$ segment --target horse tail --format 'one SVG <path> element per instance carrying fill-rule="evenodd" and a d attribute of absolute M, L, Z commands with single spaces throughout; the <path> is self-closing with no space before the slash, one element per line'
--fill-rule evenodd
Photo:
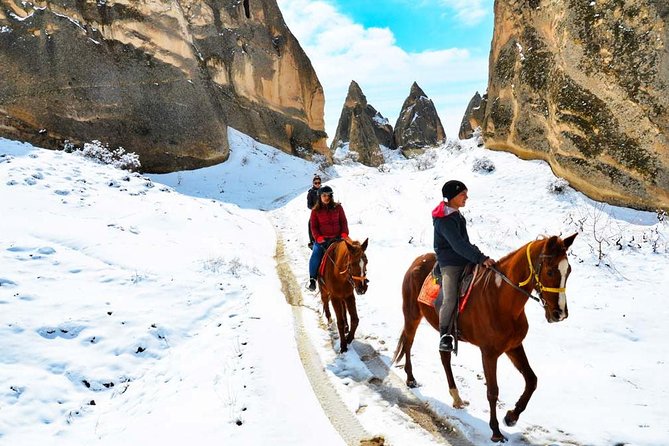
<path fill-rule="evenodd" d="M 398 362 L 403 358 L 405 354 L 406 334 L 404 330 L 402 330 L 396 349 L 393 356 L 393 360 L 392 360 L 391 364 L 394 364 Z"/>

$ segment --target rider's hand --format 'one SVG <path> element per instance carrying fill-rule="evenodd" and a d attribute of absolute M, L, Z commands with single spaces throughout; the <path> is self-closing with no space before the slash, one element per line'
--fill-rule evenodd
<path fill-rule="evenodd" d="M 483 265 L 487 268 L 489 268 L 495 265 L 496 261 L 494 259 L 490 258 L 486 258 L 486 259 L 483 263 Z"/>

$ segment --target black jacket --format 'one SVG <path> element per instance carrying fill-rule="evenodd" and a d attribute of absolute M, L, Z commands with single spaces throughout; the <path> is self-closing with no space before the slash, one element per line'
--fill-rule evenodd
<path fill-rule="evenodd" d="M 469 263 L 473 263 L 480 264 L 488 258 L 476 246 L 470 243 L 467 231 L 465 218 L 458 212 L 456 211 L 446 215 L 445 213 L 437 214 L 433 213 L 434 239 L 434 249 L 436 253 L 439 266 L 463 266 Z"/>
<path fill-rule="evenodd" d="M 307 206 L 310 210 L 311 209 L 317 204 L 319 198 L 318 197 L 318 188 L 313 187 L 308 190 L 307 197 Z"/>

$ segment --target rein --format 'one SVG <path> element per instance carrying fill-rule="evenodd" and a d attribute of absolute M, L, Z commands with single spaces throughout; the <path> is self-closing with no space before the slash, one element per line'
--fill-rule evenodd
<path fill-rule="evenodd" d="M 357 276 L 349 273 L 348 280 L 355 289 L 355 286 L 354 281 L 358 280 L 359 281 L 363 283 L 366 279 L 366 276 Z M 346 274 L 349 270 L 352 262 L 350 253 L 347 252 L 347 259 L 348 257 L 347 265 L 345 270 L 339 272 L 339 274 Z"/>
<path fill-rule="evenodd" d="M 544 307 L 546 306 L 546 302 L 542 295 L 542 292 L 549 292 L 558 293 L 565 292 L 567 288 L 561 288 L 545 287 L 540 280 L 539 275 L 543 261 L 539 264 L 539 268 L 535 271 L 530 253 L 531 246 L 533 242 L 528 243 L 527 250 L 526 249 L 528 263 L 530 271 L 528 278 L 517 285 L 512 282 L 509 278 L 495 267 L 490 267 L 490 269 L 500 276 L 509 285 L 526 296 L 540 303 Z M 538 291 L 539 295 L 538 297 L 520 287 L 527 285 L 533 278 L 535 282 L 535 289 Z"/>
<path fill-rule="evenodd" d="M 359 281 L 364 284 L 365 279 L 366 281 L 366 276 L 357 276 L 349 273 L 347 280 L 355 289 L 355 285 L 354 281 Z M 351 264 L 351 257 L 350 253 L 347 248 L 346 258 L 347 258 L 346 268 L 338 273 L 341 275 L 345 274 L 349 271 Z M 333 257 L 330 255 L 329 250 L 326 253 L 328 260 L 332 263 L 335 268 L 336 264 Z"/>

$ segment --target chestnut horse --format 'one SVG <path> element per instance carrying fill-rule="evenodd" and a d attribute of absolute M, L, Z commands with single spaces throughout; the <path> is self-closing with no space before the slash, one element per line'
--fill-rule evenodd
<path fill-rule="evenodd" d="M 361 296 L 367 291 L 368 283 L 366 276 L 367 257 L 365 253 L 368 243 L 367 239 L 361 244 L 348 238 L 332 244 L 325 253 L 321 269 L 320 278 L 318 282 L 325 315 L 331 323 L 331 315 L 329 307 L 331 301 L 336 316 L 340 342 L 340 352 L 346 352 L 354 337 L 359 321 L 357 313 L 354 291 Z M 350 314 L 350 328 L 347 320 L 346 311 Z"/>
<path fill-rule="evenodd" d="M 562 321 L 568 317 L 565 289 L 567 279 L 571 270 L 567 256 L 567 249 L 572 245 L 576 234 L 563 240 L 556 236 L 536 240 L 505 256 L 492 269 L 485 269 L 475 278 L 467 304 L 458 318 L 458 339 L 478 346 L 481 352 L 490 410 L 489 425 L 492 431 L 492 441 L 503 442 L 507 440 L 500 431 L 496 411 L 498 395 L 497 370 L 497 361 L 502 354 L 506 354 L 525 379 L 525 388 L 513 410 L 509 410 L 503 420 L 509 426 L 514 426 L 520 415 L 525 409 L 537 385 L 537 377 L 531 368 L 522 344 L 529 328 L 524 306 L 530 297 L 544 306 L 545 316 L 549 323 Z M 402 285 L 404 327 L 393 358 L 393 363 L 406 356 L 405 369 L 409 388 L 417 385 L 412 368 L 410 352 L 418 325 L 423 317 L 438 331 L 438 314 L 433 306 L 417 301 L 423 282 L 434 267 L 437 258 L 432 252 L 416 258 L 406 273 Z M 467 403 L 460 398 L 451 367 L 451 352 L 440 352 L 441 361 L 445 371 L 454 408 L 463 408 Z M 537 291 L 538 297 L 532 294 L 533 290 Z"/>

